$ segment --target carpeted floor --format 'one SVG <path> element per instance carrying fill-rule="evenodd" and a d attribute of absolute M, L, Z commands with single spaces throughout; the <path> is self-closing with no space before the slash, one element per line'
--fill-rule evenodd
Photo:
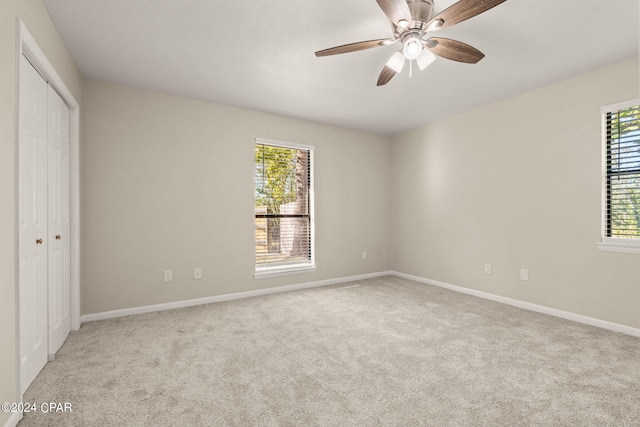
<path fill-rule="evenodd" d="M 547 316 L 394 277 L 386 277 L 345 284 L 84 324 L 78 332 L 72 333 L 54 362 L 49 363 L 24 395 L 25 402 L 69 402 L 73 411 L 58 413 L 27 413 L 19 426 L 418 426 L 640 426 L 640 339 Z"/>

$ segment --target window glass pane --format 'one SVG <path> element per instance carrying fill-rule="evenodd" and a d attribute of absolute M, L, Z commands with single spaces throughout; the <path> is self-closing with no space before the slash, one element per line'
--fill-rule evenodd
<path fill-rule="evenodd" d="M 607 237 L 627 239 L 640 239 L 640 107 L 636 106 L 617 111 L 609 112 L 606 117 L 607 171 L 606 193 L 607 197 L 606 219 Z"/>
<path fill-rule="evenodd" d="M 311 240 L 310 194 L 311 176 L 311 150 L 256 144 L 255 151 L 255 236 L 256 266 L 273 266 L 309 263 L 312 255 Z"/>

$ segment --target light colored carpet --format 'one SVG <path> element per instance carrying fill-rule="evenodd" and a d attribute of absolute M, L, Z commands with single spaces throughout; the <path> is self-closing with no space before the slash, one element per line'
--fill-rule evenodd
<path fill-rule="evenodd" d="M 53 362 L 48 364 L 25 394 L 25 402 L 71 402 L 73 412 L 59 414 L 27 413 L 20 426 L 316 426 L 482 426 L 597 426 L 640 426 L 640 339 L 547 316 L 394 277 L 385 277 L 345 284 L 84 324 L 79 332 L 73 332 Z"/>

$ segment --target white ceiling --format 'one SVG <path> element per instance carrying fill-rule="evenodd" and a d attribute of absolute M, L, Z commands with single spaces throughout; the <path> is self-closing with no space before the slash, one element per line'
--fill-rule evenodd
<path fill-rule="evenodd" d="M 150 89 L 204 100 L 390 135 L 639 55 L 639 0 L 509 0 L 481 15 L 439 32 L 437 36 L 460 40 L 481 50 L 487 56 L 477 65 L 463 64 L 440 58 L 421 73 L 414 67 L 412 79 L 408 74 L 408 66 L 386 86 L 376 87 L 377 76 L 398 45 L 317 59 L 315 51 L 351 42 L 390 37 L 390 24 L 374 0 L 277 0 L 255 1 L 189 0 L 42 0 L 84 77 Z M 435 0 L 436 14 L 452 4 L 456 0 Z"/>

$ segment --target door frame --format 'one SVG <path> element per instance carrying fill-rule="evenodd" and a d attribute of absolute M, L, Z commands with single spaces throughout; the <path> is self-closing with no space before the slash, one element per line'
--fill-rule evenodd
<path fill-rule="evenodd" d="M 62 98 L 68 106 L 70 111 L 70 225 L 71 229 L 70 242 L 70 313 L 71 331 L 77 331 L 81 326 L 80 310 L 80 169 L 79 156 L 80 134 L 80 106 L 64 82 L 38 45 L 26 26 L 20 19 L 16 18 L 17 43 L 16 50 L 16 94 L 19 94 L 20 84 L 20 57 L 24 54 L 34 67 Z M 16 260 L 16 285 L 18 300 L 20 282 L 18 261 Z M 19 157 L 16 153 L 15 159 L 16 171 L 16 188 L 19 169 Z M 16 235 L 16 244 L 19 245 L 19 229 L 16 215 L 15 231 Z M 16 95 L 16 124 L 19 116 L 19 96 Z M 19 313 L 16 313 L 18 321 L 17 339 L 19 344 L 20 336 Z M 18 132 L 16 132 L 15 141 L 17 154 L 19 146 Z M 17 348 L 18 373 L 19 371 L 19 360 L 20 344 Z M 19 299 L 15 311 L 19 312 Z M 20 381 L 20 375 L 17 376 L 18 388 Z"/>

